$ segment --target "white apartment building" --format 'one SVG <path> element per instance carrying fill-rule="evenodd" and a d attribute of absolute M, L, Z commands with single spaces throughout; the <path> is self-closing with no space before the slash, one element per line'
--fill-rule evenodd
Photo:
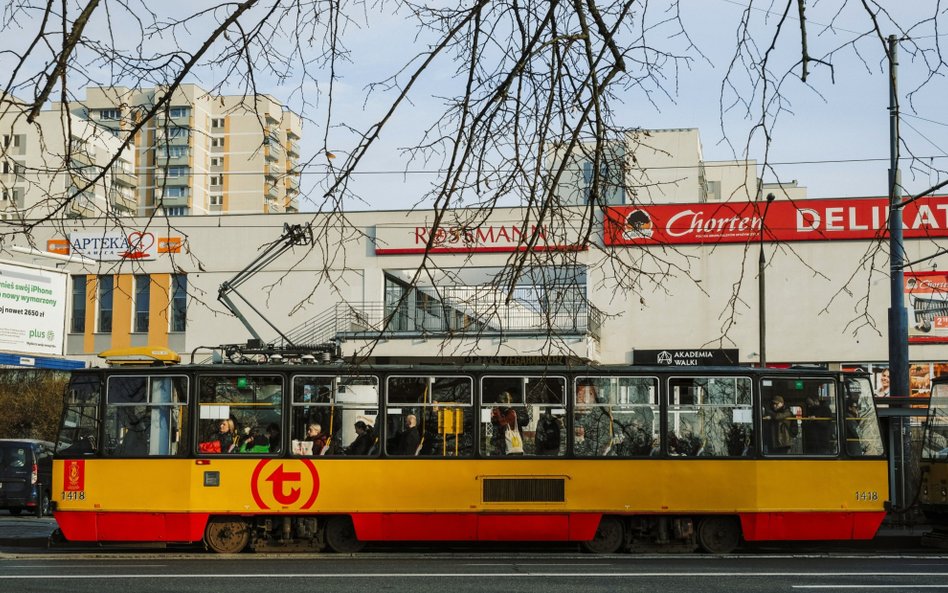
<path fill-rule="evenodd" d="M 758 163 L 754 160 L 704 161 L 699 131 L 695 128 L 676 129 L 637 129 L 625 131 L 621 139 L 607 141 L 600 162 L 600 202 L 610 205 L 720 202 L 732 200 L 753 200 L 771 193 L 782 199 L 806 199 L 806 188 L 797 186 L 796 181 L 780 184 L 762 184 L 757 176 Z M 574 149 L 571 158 L 557 184 L 557 193 L 562 203 L 576 205 L 588 202 L 594 167 L 593 143 L 584 143 Z M 549 160 L 551 169 L 557 167 L 562 161 L 565 148 L 561 146 L 552 151 Z"/>
<path fill-rule="evenodd" d="M 135 133 L 133 166 L 138 178 L 137 214 L 175 216 L 227 213 L 280 213 L 298 211 L 299 183 L 298 165 L 301 118 L 270 96 L 223 96 L 211 94 L 194 84 L 185 84 L 178 88 L 157 115 L 151 118 Z M 69 105 L 72 112 L 120 138 L 131 131 L 164 96 L 166 88 L 88 87 L 85 100 Z"/>
<path fill-rule="evenodd" d="M 135 215 L 138 211 L 136 195 L 137 180 L 133 166 L 135 149 L 133 145 L 122 149 L 120 140 L 89 123 L 57 108 L 41 111 L 32 124 L 26 122 L 25 104 L 12 97 L 0 100 L 0 220 L 17 221 L 38 219 L 50 215 L 67 218 Z"/>

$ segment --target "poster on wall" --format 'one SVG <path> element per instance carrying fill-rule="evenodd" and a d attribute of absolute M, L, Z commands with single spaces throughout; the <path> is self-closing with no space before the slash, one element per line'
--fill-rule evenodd
<path fill-rule="evenodd" d="M 948 342 L 948 272 L 933 271 L 931 272 L 904 272 L 904 281 L 905 304 L 908 311 L 908 339 L 910 343 Z"/>
<path fill-rule="evenodd" d="M 31 354 L 47 354 L 62 355 L 63 351 L 66 308 L 67 277 L 64 273 L 0 262 L 0 320 L 0 350 Z"/>

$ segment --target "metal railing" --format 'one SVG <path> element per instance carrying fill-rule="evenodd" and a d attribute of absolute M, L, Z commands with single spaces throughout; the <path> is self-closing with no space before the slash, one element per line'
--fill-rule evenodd
<path fill-rule="evenodd" d="M 559 302 L 555 310 L 536 311 L 522 303 L 496 304 L 478 313 L 465 304 L 441 302 L 430 298 L 413 302 L 405 301 L 398 306 L 381 302 L 340 303 L 286 333 L 287 338 L 296 346 L 310 346 L 321 345 L 341 338 L 358 339 L 378 336 L 392 338 L 422 335 L 452 337 L 476 336 L 481 337 L 543 337 L 548 335 L 571 336 L 590 336 L 599 341 L 603 313 L 585 301 Z"/>

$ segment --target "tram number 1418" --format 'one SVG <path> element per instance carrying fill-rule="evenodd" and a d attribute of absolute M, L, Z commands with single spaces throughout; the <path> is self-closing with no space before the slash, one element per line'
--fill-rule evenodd
<path fill-rule="evenodd" d="M 61 493 L 61 500 L 85 500 L 85 491 L 73 491 L 65 492 L 65 491 Z"/>
<path fill-rule="evenodd" d="M 878 500 L 878 491 L 855 491 L 855 497 L 856 501 L 865 502 L 870 502 Z"/>

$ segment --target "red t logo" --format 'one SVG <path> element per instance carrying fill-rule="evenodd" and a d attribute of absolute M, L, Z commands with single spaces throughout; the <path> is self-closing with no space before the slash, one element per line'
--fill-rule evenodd
<path fill-rule="evenodd" d="M 255 467 L 250 480 L 250 488 L 254 501 L 260 509 L 269 510 L 273 502 L 286 508 L 292 506 L 300 510 L 306 510 L 311 508 L 317 497 L 319 489 L 319 478 L 317 470 L 312 461 L 306 458 L 293 460 L 261 459 Z M 268 475 L 263 471 L 271 462 L 277 466 Z M 270 482 L 269 490 L 263 497 L 260 490 L 267 487 L 262 482 Z M 292 468 L 289 472 L 286 467 Z"/>
<path fill-rule="evenodd" d="M 275 500 L 281 504 L 288 505 L 297 501 L 300 496 L 300 488 L 291 488 L 288 494 L 284 492 L 284 482 L 295 482 L 299 483 L 301 480 L 301 472 L 284 472 L 282 464 L 278 468 L 265 479 L 273 484 L 273 493 Z"/>

